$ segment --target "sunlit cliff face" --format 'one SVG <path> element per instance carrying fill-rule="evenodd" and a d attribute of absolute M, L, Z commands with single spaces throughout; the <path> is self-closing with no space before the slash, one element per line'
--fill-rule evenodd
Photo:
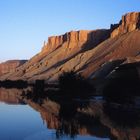
<path fill-rule="evenodd" d="M 133 13 L 129 13 L 123 16 L 122 19 L 118 25 L 116 26 L 118 26 L 116 29 L 115 28 L 111 34 L 111 36 L 112 38 L 117 36 L 120 35 L 124 34 L 125 33 L 130 32 L 135 30 L 140 29 L 140 13 L 139 12 L 135 12 Z"/>
<path fill-rule="evenodd" d="M 0 75 L 6 74 L 7 73 L 16 72 L 16 68 L 22 65 L 27 61 L 25 60 L 11 60 L 1 63 L 0 64 Z"/>
<path fill-rule="evenodd" d="M 96 78 L 102 78 L 107 76 L 111 72 L 109 67 L 113 67 L 115 69 L 114 65 L 110 62 L 121 60 L 125 60 L 124 64 L 125 63 L 135 62 L 140 61 L 140 54 L 139 56 L 140 48 L 140 38 L 139 40 L 140 34 L 140 12 L 132 12 L 134 13 L 129 13 L 123 16 L 119 24 L 111 25 L 111 29 L 104 29 L 87 31 L 83 30 L 77 31 L 72 31 L 60 36 L 53 36 L 48 38 L 48 43 L 44 42 L 42 51 L 33 57 L 27 62 L 19 67 L 14 71 L 10 73 L 5 74 L 0 77 L 1 80 L 8 79 L 16 80 L 19 79 L 23 79 L 31 81 L 38 79 L 44 79 L 52 82 L 57 80 L 59 75 L 65 71 L 69 71 L 73 70 L 81 74 L 87 78 L 93 79 L 93 75 L 101 68 L 103 68 L 103 72 L 100 73 Z M 108 74 L 104 75 L 104 70 Z M 107 66 L 104 65 L 109 63 L 109 65 Z M 119 66 L 120 64 L 116 65 Z"/>

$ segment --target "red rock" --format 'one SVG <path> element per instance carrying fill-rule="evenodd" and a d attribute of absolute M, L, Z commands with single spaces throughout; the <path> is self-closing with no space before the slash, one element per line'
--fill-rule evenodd
<path fill-rule="evenodd" d="M 25 60 L 11 60 L 4 62 L 0 64 L 0 75 L 1 75 L 11 72 L 15 72 L 15 69 L 19 66 L 25 63 L 27 61 Z"/>
<path fill-rule="evenodd" d="M 42 50 L 41 54 L 45 53 L 49 53 L 56 49 L 57 48 L 61 46 L 59 45 L 65 44 L 63 43 L 68 42 L 73 43 L 73 42 L 78 44 L 79 43 L 83 44 L 87 42 L 87 41 L 93 43 L 93 44 L 97 44 L 108 38 L 110 34 L 110 31 L 108 30 L 99 30 L 93 31 L 82 30 L 78 31 L 73 31 L 66 33 L 63 35 L 57 36 L 53 36 L 48 38 L 48 42 L 47 44 L 45 43 L 42 49 Z M 66 46 L 67 49 L 70 46 Z"/>
<path fill-rule="evenodd" d="M 129 13 L 123 16 L 122 15 L 122 19 L 118 25 L 115 25 L 117 28 L 113 30 L 113 33 L 112 31 L 111 36 L 112 38 L 125 33 L 133 31 L 137 29 L 140 29 L 140 13 L 138 12 L 132 12 L 134 13 Z M 111 27 L 114 28 L 114 27 L 115 26 Z"/>
<path fill-rule="evenodd" d="M 64 35 L 49 37 L 48 39 L 48 43 L 44 43 L 42 51 L 36 55 L 27 62 L 20 67 L 18 67 L 18 71 L 6 74 L 0 77 L 1 80 L 8 79 L 24 79 L 29 80 L 44 79 L 52 81 L 57 80 L 58 76 L 64 72 L 62 71 L 68 71 L 73 70 L 87 77 L 93 78 L 95 73 L 96 72 L 102 69 L 101 74 L 103 76 L 102 72 L 108 73 L 108 69 L 113 68 L 110 62 L 123 59 L 127 60 L 127 62 L 135 62 L 140 60 L 140 38 L 140 13 L 135 12 L 133 13 L 129 13 L 123 16 L 119 24 L 111 25 L 111 29 L 107 30 L 94 30 L 88 31 L 84 30 L 76 31 L 72 31 L 64 34 Z M 109 64 L 109 66 L 104 67 L 103 68 L 104 64 Z"/>

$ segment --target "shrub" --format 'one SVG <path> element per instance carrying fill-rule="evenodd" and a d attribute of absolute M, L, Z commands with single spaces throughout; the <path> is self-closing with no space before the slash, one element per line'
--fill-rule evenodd
<path fill-rule="evenodd" d="M 78 95 L 78 96 L 86 94 L 86 95 L 91 92 L 95 90 L 94 89 L 93 87 L 89 82 L 89 81 L 79 74 L 77 74 L 77 73 L 73 71 L 68 71 L 70 72 L 65 72 L 59 76 L 58 80 L 59 84 L 59 88 L 61 93 L 65 93 L 65 94 L 67 93 L 71 95 Z"/>

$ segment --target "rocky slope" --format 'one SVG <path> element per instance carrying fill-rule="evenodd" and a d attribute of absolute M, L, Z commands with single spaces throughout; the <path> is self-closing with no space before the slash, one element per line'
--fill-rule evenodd
<path fill-rule="evenodd" d="M 134 13 L 129 13 L 123 16 L 121 21 L 117 24 L 111 25 L 111 28 L 106 30 L 104 29 L 100 30 L 84 31 L 85 30 L 77 31 L 72 31 L 67 33 L 63 35 L 50 37 L 47 44 L 45 41 L 44 43 L 42 51 L 35 56 L 23 65 L 17 68 L 15 72 L 5 74 L 0 78 L 3 79 L 8 78 L 13 80 L 18 79 L 25 79 L 29 80 L 44 79 L 51 81 L 56 80 L 60 74 L 64 71 L 74 70 L 78 73 L 80 73 L 86 77 L 92 78 L 103 77 L 107 76 L 113 69 L 122 63 L 126 63 L 135 62 L 140 60 L 140 29 L 140 12 L 132 12 Z"/>

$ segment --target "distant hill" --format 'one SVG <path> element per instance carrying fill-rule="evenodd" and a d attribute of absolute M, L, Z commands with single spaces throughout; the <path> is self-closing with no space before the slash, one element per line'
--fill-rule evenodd
<path fill-rule="evenodd" d="M 0 64 L 0 76 L 5 74 L 10 73 L 16 72 L 16 68 L 22 65 L 26 62 L 28 61 L 26 60 L 11 60 L 1 63 Z"/>
<path fill-rule="evenodd" d="M 140 12 L 133 12 L 127 14 L 122 17 L 121 21 L 117 24 L 111 25 L 110 29 L 105 29 L 86 31 L 87 30 L 73 31 L 69 32 L 63 35 L 50 37 L 48 39 L 48 43 L 44 42 L 44 44 L 41 52 L 22 65 L 16 66 L 16 69 L 8 72 L 2 73 L 3 74 L 0 78 L 1 80 L 7 79 L 11 79 L 13 80 L 18 79 L 33 80 L 40 79 L 44 79 L 49 81 L 53 81 L 57 80 L 58 76 L 65 71 L 73 70 L 79 73 L 88 78 L 100 78 L 105 77 L 117 67 L 121 64 L 126 63 L 140 62 Z M 1 68 L 0 66 L 0 71 L 2 71 Z"/>

